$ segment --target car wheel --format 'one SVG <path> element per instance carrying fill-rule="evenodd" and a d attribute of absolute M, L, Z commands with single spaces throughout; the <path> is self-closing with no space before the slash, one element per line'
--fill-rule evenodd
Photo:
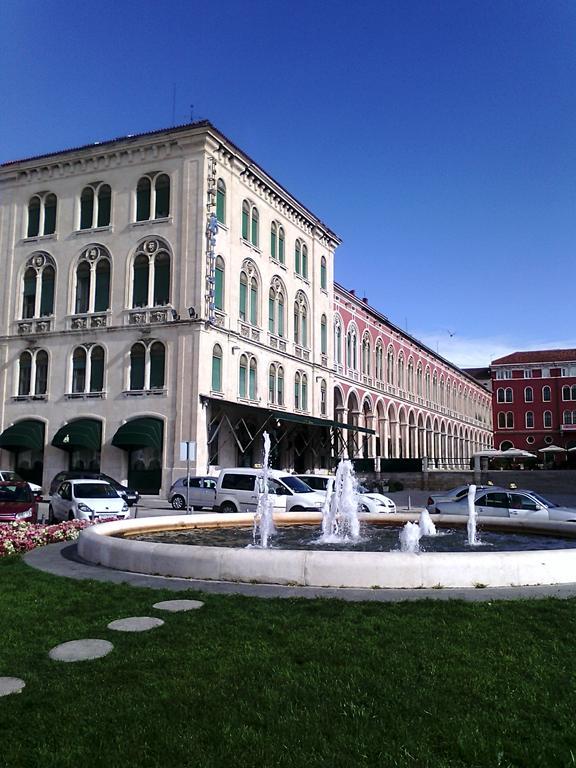
<path fill-rule="evenodd" d="M 235 505 L 231 502 L 227 501 L 222 504 L 220 508 L 220 512 L 224 514 L 232 514 L 237 513 L 237 509 Z"/>
<path fill-rule="evenodd" d="M 50 504 L 48 511 L 48 524 L 52 525 L 56 523 L 56 520 L 52 506 Z"/>
<path fill-rule="evenodd" d="M 185 508 L 186 504 L 186 502 L 183 496 L 179 495 L 175 495 L 172 500 L 171 503 L 173 508 L 177 510 L 181 510 Z"/>
<path fill-rule="evenodd" d="M 290 508 L 289 512 L 302 512 L 303 510 L 303 508 L 299 506 L 294 506 Z"/>

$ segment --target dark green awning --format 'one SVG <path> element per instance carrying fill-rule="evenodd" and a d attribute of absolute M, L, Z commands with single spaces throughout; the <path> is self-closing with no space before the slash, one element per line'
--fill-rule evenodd
<path fill-rule="evenodd" d="M 37 420 L 30 419 L 21 421 L 5 429 L 0 436 L 0 447 L 7 450 L 15 452 L 22 450 L 42 450 L 44 446 L 44 434 L 45 430 L 44 423 Z"/>
<path fill-rule="evenodd" d="M 360 426 L 341 422 L 328 420 L 299 414 L 295 414 L 287 412 L 279 412 L 272 410 L 271 412 L 279 421 L 288 421 L 327 428 L 335 428 L 345 430 L 361 432 L 369 434 L 375 434 L 375 430 Z"/>
<path fill-rule="evenodd" d="M 101 451 L 102 429 L 101 422 L 93 419 L 78 419 L 65 425 L 58 430 L 52 439 L 51 444 L 56 447 L 66 451 L 71 451 L 81 448 L 85 448 L 96 451 Z"/>
<path fill-rule="evenodd" d="M 112 445 L 120 448 L 126 450 L 148 447 L 155 449 L 161 452 L 163 445 L 163 422 L 155 418 L 143 418 L 145 417 L 132 420 L 120 426 L 112 439 Z"/>

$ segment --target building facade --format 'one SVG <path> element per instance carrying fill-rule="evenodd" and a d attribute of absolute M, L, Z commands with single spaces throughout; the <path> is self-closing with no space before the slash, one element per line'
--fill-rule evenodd
<path fill-rule="evenodd" d="M 209 122 L 203 122 L 110 141 L 0 166 L 0 254 L 4 275 L 0 321 L 2 372 L 0 387 L 0 463 L 45 486 L 62 469 L 92 469 L 106 472 L 148 493 L 164 493 L 186 467 L 181 443 L 192 442 L 191 471 L 201 473 L 225 466 L 260 462 L 263 430 L 271 435 L 273 465 L 299 471 L 330 466 L 347 449 L 353 457 L 420 456 L 466 458 L 474 447 L 487 444 L 487 426 L 481 419 L 482 389 L 365 305 L 352 306 L 352 295 L 334 285 L 334 253 L 340 238 Z M 359 345 L 370 328 L 370 357 L 381 347 L 394 358 L 394 382 L 383 376 L 382 362 L 371 358 L 374 374 L 363 373 L 359 361 L 343 367 L 341 347 L 335 347 L 337 326 L 346 333 L 354 321 Z M 400 360 L 407 383 L 401 385 Z"/>
<path fill-rule="evenodd" d="M 495 360 L 491 364 L 492 378 L 494 439 L 495 447 L 503 450 L 514 448 L 535 452 L 554 446 L 565 449 L 576 448 L 576 350 L 572 349 L 517 352 Z"/>
<path fill-rule="evenodd" d="M 334 288 L 334 397 L 335 419 L 372 428 L 373 435 L 352 432 L 347 437 L 350 455 L 377 459 L 375 466 L 381 465 L 378 459 L 427 459 L 429 468 L 455 468 L 468 467 L 473 452 L 492 447 L 491 402 L 490 393 L 477 380 L 438 355 L 392 323 L 369 305 L 367 299 L 359 299 L 355 293 L 336 284 Z"/>

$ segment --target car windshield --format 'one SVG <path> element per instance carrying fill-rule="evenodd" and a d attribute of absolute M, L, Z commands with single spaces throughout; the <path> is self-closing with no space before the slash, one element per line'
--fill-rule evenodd
<path fill-rule="evenodd" d="M 289 475 L 283 476 L 279 479 L 294 492 L 297 493 L 310 493 L 315 492 L 309 486 L 297 477 Z"/>
<path fill-rule="evenodd" d="M 74 493 L 76 498 L 89 498 L 93 499 L 104 498 L 118 498 L 118 495 L 115 491 L 109 484 L 101 483 L 82 483 L 75 486 Z"/>
<path fill-rule="evenodd" d="M 26 502 L 31 501 L 31 494 L 30 489 L 26 486 L 21 486 L 16 485 L 12 486 L 4 486 L 0 487 L 0 503 Z"/>
<path fill-rule="evenodd" d="M 539 502 L 547 507 L 557 507 L 558 505 L 554 503 L 537 493 L 530 491 L 530 495 Z"/>
<path fill-rule="evenodd" d="M 2 471 L 0 474 L 3 480 L 8 482 L 15 481 L 20 481 L 21 479 L 17 474 L 16 472 L 10 471 Z"/>

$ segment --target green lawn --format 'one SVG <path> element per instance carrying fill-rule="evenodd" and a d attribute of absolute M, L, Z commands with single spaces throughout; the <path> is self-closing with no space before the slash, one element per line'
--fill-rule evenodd
<path fill-rule="evenodd" d="M 557 768 L 576 765 L 576 600 L 552 600 L 493 603 L 434 602 L 404 603 L 349 603 L 332 600 L 274 600 L 149 590 L 122 585 L 72 581 L 31 570 L 17 557 L 0 559 L 0 675 L 22 677 L 28 684 L 21 694 L 0 698 L 0 765 L 12 768 L 173 767 L 314 766 L 402 766 L 440 768 L 463 766 L 528 766 Z M 104 659 L 71 664 L 50 661 L 47 650 L 61 642 L 88 637 L 110 639 L 116 649 Z M 112 632 L 105 627 L 111 620 L 134 615 L 159 615 L 166 625 L 142 634 Z M 178 615 L 153 611 L 153 602 L 185 596 L 205 600 L 203 609 Z"/>

